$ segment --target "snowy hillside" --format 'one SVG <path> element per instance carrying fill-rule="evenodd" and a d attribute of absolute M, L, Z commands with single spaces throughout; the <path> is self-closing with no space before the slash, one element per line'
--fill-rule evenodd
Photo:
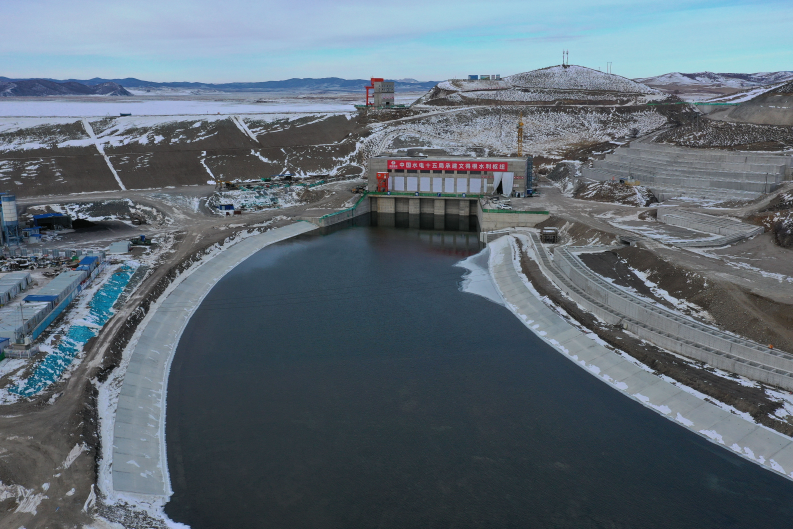
<path fill-rule="evenodd" d="M 773 89 L 773 92 L 778 93 L 785 94 L 789 94 L 793 93 L 793 81 L 790 81 L 780 86 Z"/>
<path fill-rule="evenodd" d="M 580 66 L 572 65 L 567 67 L 556 66 L 513 75 L 505 78 L 512 87 L 569 90 L 605 91 L 633 94 L 657 94 L 658 91 L 638 82 L 619 76 Z"/>
<path fill-rule="evenodd" d="M 651 86 L 667 86 L 671 85 L 684 86 L 690 86 L 740 88 L 750 88 L 763 86 L 793 79 L 793 71 L 780 71 L 778 72 L 760 72 L 751 74 L 735 73 L 716 73 L 710 72 L 688 73 L 675 72 L 653 77 L 639 78 L 635 80 Z"/>
<path fill-rule="evenodd" d="M 130 96 L 131 94 L 120 85 L 110 82 L 89 86 L 75 82 L 68 82 L 60 83 L 39 79 L 32 80 L 6 81 L 0 80 L 0 96 L 6 97 L 15 96 L 40 96 L 95 95 L 118 96 Z"/>
<path fill-rule="evenodd" d="M 441 149 L 454 154 L 471 154 L 473 148 L 483 149 L 490 154 L 501 155 L 513 155 L 517 150 L 517 135 L 515 126 L 517 122 L 519 109 L 507 106 L 495 112 L 487 108 L 479 107 L 425 114 L 421 119 L 407 120 L 371 126 L 374 133 L 364 140 L 363 154 L 368 157 L 388 151 L 396 151 L 412 146 Z M 638 110 L 626 108 L 614 109 L 568 107 L 563 109 L 543 107 L 522 108 L 525 126 L 524 139 L 524 148 L 533 155 L 562 160 L 570 150 L 582 146 L 611 141 L 617 138 L 628 136 L 635 129 L 641 135 L 658 129 L 667 123 L 667 118 L 652 110 Z"/>
<path fill-rule="evenodd" d="M 425 104 L 433 105 L 444 104 L 487 104 L 509 102 L 544 102 L 548 103 L 556 101 L 579 102 L 592 102 L 599 101 L 605 104 L 623 104 L 640 102 L 661 96 L 661 92 L 657 90 L 623 77 L 580 66 L 556 66 L 512 75 L 500 80 L 450 80 L 440 83 L 416 102 L 420 105 Z"/>

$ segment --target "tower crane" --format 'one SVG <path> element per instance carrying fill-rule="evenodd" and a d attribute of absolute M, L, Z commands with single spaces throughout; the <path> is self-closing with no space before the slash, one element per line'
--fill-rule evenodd
<path fill-rule="evenodd" d="M 517 127 L 517 154 L 518 158 L 523 156 L 523 129 L 524 125 L 522 117 L 522 113 L 521 111 Z"/>

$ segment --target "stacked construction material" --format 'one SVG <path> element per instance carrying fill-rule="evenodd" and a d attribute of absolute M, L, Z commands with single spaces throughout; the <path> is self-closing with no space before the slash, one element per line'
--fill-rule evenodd
<path fill-rule="evenodd" d="M 679 196 L 713 199 L 730 199 L 753 200 L 778 188 L 782 181 L 791 177 L 791 157 L 776 154 L 742 153 L 705 149 L 691 149 L 659 144 L 634 142 L 628 147 L 621 147 L 601 161 L 595 161 L 593 168 L 582 167 L 582 175 L 586 178 L 602 181 L 620 180 L 637 181 L 649 188 L 660 201 Z"/>

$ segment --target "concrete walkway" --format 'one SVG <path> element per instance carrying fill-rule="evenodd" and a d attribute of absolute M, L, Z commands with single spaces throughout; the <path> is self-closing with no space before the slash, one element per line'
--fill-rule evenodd
<path fill-rule="evenodd" d="M 527 327 L 561 353 L 615 389 L 686 428 L 772 471 L 793 480 L 793 441 L 788 437 L 753 423 L 696 397 L 643 369 L 619 354 L 600 344 L 560 317 L 531 292 L 518 271 L 520 265 L 515 260 L 517 250 L 512 236 L 506 235 L 489 244 L 491 255 L 489 265 L 491 274 L 508 307 Z"/>
<path fill-rule="evenodd" d="M 240 263 L 268 245 L 317 229 L 314 225 L 307 222 L 298 222 L 260 235 L 252 236 L 222 251 L 195 270 L 171 291 L 150 316 L 149 320 L 132 352 L 119 397 L 114 425 L 112 464 L 112 477 L 114 490 L 167 499 L 172 494 L 168 476 L 165 442 L 165 407 L 168 371 L 182 333 L 192 315 L 206 295 L 221 278 Z"/>

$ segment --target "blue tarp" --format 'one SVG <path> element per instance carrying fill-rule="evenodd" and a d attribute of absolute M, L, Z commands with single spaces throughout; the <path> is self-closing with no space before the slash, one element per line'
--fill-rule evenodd
<path fill-rule="evenodd" d="M 84 325 L 74 325 L 70 326 L 63 337 L 54 344 L 54 350 L 48 354 L 36 367 L 30 377 L 10 388 L 10 392 L 21 396 L 28 397 L 35 395 L 59 379 L 63 372 L 72 362 L 75 356 L 81 352 L 86 342 L 97 334 L 114 313 L 112 307 L 127 285 L 136 268 L 126 265 L 119 268 L 107 282 L 98 290 L 89 303 L 89 314 L 86 318 L 91 324 L 91 328 Z"/>

